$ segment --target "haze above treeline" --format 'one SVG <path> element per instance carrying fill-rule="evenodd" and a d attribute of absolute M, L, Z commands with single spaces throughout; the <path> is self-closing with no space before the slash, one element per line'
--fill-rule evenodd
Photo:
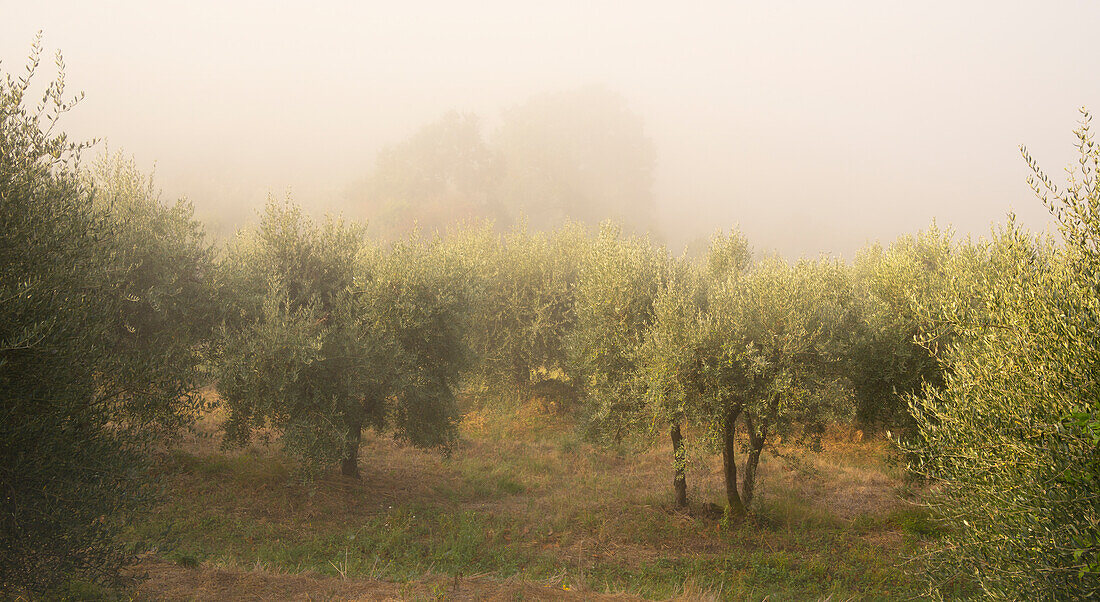
<path fill-rule="evenodd" d="M 123 150 L 151 171 L 165 198 L 188 197 L 214 234 L 223 235 L 251 220 L 269 196 L 289 196 L 310 210 L 370 218 L 375 232 L 487 214 L 505 224 L 523 213 L 535 228 L 569 217 L 589 221 L 613 216 L 677 248 L 737 223 L 757 248 L 794 256 L 827 253 L 849 256 L 861 245 L 938 224 L 981 236 L 1013 210 L 1026 226 L 1042 231 L 1051 223 L 1044 207 L 1031 196 L 1018 146 L 1024 143 L 1043 165 L 1065 166 L 1073 155 L 1071 131 L 1080 105 L 1100 110 L 1098 3 L 950 2 L 710 3 L 680 6 L 652 3 L 327 3 L 197 2 L 171 6 L 137 3 L 0 2 L 0 58 L 8 72 L 20 71 L 36 31 L 43 30 L 45 48 L 64 52 L 68 89 L 87 96 L 61 123 L 76 139 L 101 138 L 99 149 Z"/>

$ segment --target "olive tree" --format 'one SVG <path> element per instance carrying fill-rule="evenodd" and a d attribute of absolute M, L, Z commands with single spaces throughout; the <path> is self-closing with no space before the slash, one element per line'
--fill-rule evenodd
<path fill-rule="evenodd" d="M 532 232 L 524 228 L 516 228 L 501 237 L 488 227 L 461 230 L 448 237 L 446 243 L 457 255 L 464 268 L 471 295 L 471 316 L 468 339 L 478 365 L 478 371 L 483 379 L 514 389 L 525 389 L 538 381 L 561 376 L 567 364 L 566 342 L 576 324 L 574 291 L 588 240 L 583 228 L 566 226 L 548 233 Z"/>
<path fill-rule="evenodd" d="M 1024 151 L 1033 174 L 1029 182 L 1058 220 L 1063 241 L 1060 245 L 1026 234 L 1012 221 L 980 249 L 987 266 L 953 282 L 940 315 L 957 332 L 952 344 L 938 348 L 937 357 L 946 371 L 942 386 L 928 387 L 912 404 L 920 434 L 918 470 L 939 484 L 930 504 L 949 526 L 940 551 L 937 575 L 946 579 L 963 571 L 975 579 L 986 596 L 999 599 L 1089 599 L 1100 596 L 1100 393 L 1096 376 L 1100 358 L 1100 187 L 1100 146 L 1093 139 L 1086 113 L 1077 134 L 1079 158 L 1065 187 L 1056 185 Z"/>
<path fill-rule="evenodd" d="M 674 474 L 673 483 L 676 504 L 681 507 L 688 506 L 686 472 L 687 456 L 682 427 L 696 407 L 700 391 L 698 379 L 702 308 L 697 266 L 684 262 L 677 262 L 672 267 L 667 285 L 660 290 L 654 300 L 652 325 L 648 329 L 640 351 L 639 375 L 646 397 L 646 413 L 652 416 L 651 425 L 667 425 L 672 446 Z"/>
<path fill-rule="evenodd" d="M 106 342 L 113 350 L 103 371 L 117 376 L 101 383 L 104 395 L 125 399 L 133 420 L 143 420 L 145 429 L 160 429 L 160 435 L 170 437 L 193 420 L 204 404 L 197 390 L 209 380 L 202 362 L 212 335 L 217 312 L 213 279 L 213 251 L 207 241 L 202 224 L 195 219 L 192 205 L 182 199 L 171 204 L 163 203 L 152 176 L 143 174 L 133 160 L 120 152 L 103 154 L 81 173 L 92 196 L 94 208 L 101 210 L 113 235 L 114 251 L 110 255 L 116 295 L 121 299 L 115 324 Z"/>
<path fill-rule="evenodd" d="M 62 60 L 57 56 L 58 75 L 34 106 L 28 94 L 41 58 L 41 43 L 36 40 L 24 74 L 0 78 L 0 258 L 0 401 L 0 589 L 10 593 L 31 592 L 52 596 L 69 580 L 113 581 L 131 556 L 116 535 L 146 498 L 145 460 L 161 435 L 184 423 L 195 408 L 193 390 L 201 381 L 195 364 L 204 338 L 202 314 L 209 305 L 208 254 L 201 231 L 185 205 L 164 206 L 145 188 L 131 191 L 125 183 L 143 178 L 128 167 L 102 177 L 80 173 L 79 154 L 85 145 L 72 143 L 56 126 L 74 102 L 65 99 Z"/>
<path fill-rule="evenodd" d="M 704 263 L 699 264 L 683 258 L 671 263 L 667 283 L 658 292 L 653 304 L 653 320 L 646 333 L 640 353 L 640 375 L 647 398 L 646 413 L 652 416 L 651 424 L 667 424 L 672 445 L 674 470 L 673 484 L 677 506 L 687 507 L 686 461 L 688 457 L 681 426 L 701 418 L 698 413 L 702 406 L 700 396 L 707 393 L 702 377 L 703 365 L 708 356 L 707 320 L 712 284 L 739 277 L 750 265 L 752 254 L 746 239 L 735 229 L 727 235 L 719 234 L 712 238 L 709 252 Z"/>
<path fill-rule="evenodd" d="M 859 319 L 848 331 L 847 371 L 857 402 L 856 419 L 866 427 L 912 428 L 912 423 L 908 408 L 908 396 L 920 391 L 925 382 L 934 386 L 942 384 L 942 367 L 935 359 L 931 347 L 920 342 L 946 343 L 950 330 L 938 320 L 939 306 L 951 276 L 969 272 L 968 264 L 961 259 L 966 247 L 953 242 L 951 232 L 938 229 L 934 223 L 931 228 L 914 235 L 904 235 L 886 248 L 876 244 L 859 251 L 852 266 Z"/>
<path fill-rule="evenodd" d="M 842 334 L 854 321 L 850 275 L 842 263 L 826 261 L 804 261 L 792 266 L 774 257 L 752 264 L 752 252 L 743 236 L 735 231 L 714 237 L 706 261 L 696 265 L 681 262 L 673 265 L 653 304 L 653 317 L 640 351 L 640 373 L 649 402 L 639 411 L 654 423 L 669 423 L 674 453 L 676 499 L 679 505 L 686 505 L 685 447 L 680 426 L 686 422 L 698 425 L 708 445 L 721 451 L 730 517 L 744 516 L 753 498 L 759 459 L 769 436 L 798 434 L 800 439 L 815 442 L 825 423 L 851 411 L 840 362 L 844 347 Z M 737 457 L 739 428 L 747 435 L 747 453 L 739 483 Z"/>
<path fill-rule="evenodd" d="M 586 400 L 587 424 L 592 436 L 619 441 L 629 434 L 644 430 L 639 422 L 645 415 L 645 394 L 643 381 L 637 377 L 642 364 L 641 349 L 654 316 L 654 301 L 667 277 L 669 259 L 664 249 L 654 247 L 647 237 L 623 237 L 620 226 L 607 222 L 602 225 L 596 239 L 583 261 L 577 282 L 575 295 L 576 327 L 569 339 L 570 377 Z"/>
<path fill-rule="evenodd" d="M 295 206 L 270 203 L 257 230 L 243 233 L 231 249 L 225 263 L 225 291 L 233 300 L 233 311 L 226 324 L 217 359 L 218 389 L 230 414 L 226 427 L 229 442 L 246 442 L 258 427 L 272 427 L 282 434 L 284 446 L 312 471 L 341 459 L 344 475 L 357 477 L 360 438 L 364 427 L 387 430 L 419 447 L 447 447 L 454 437 L 456 414 L 452 391 L 466 355 L 461 341 L 465 295 L 445 254 L 420 241 L 402 242 L 385 251 L 368 245 L 359 226 L 331 219 L 318 226 Z"/>
<path fill-rule="evenodd" d="M 848 395 L 836 368 L 837 355 L 832 343 L 837 324 L 842 323 L 850 297 L 842 267 L 834 262 L 802 261 L 793 265 L 771 257 L 761 261 L 743 273 L 733 274 L 711 285 L 702 335 L 697 415 L 723 455 L 723 467 L 729 515 L 734 518 L 743 516 L 752 500 L 760 455 L 769 437 L 795 432 L 813 442 L 826 421 L 844 412 Z M 747 455 L 738 492 L 737 431 L 741 422 L 748 439 Z"/>

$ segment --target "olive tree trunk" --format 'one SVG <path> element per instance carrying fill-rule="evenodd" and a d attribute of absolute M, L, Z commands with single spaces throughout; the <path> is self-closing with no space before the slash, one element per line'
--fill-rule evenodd
<path fill-rule="evenodd" d="M 749 444 L 748 456 L 746 460 L 742 488 L 742 501 L 746 507 L 750 505 L 754 494 L 754 488 L 760 455 L 766 439 L 767 430 L 765 425 L 755 429 L 751 414 L 746 414 L 746 428 L 748 432 Z"/>
<path fill-rule="evenodd" d="M 727 412 L 723 426 L 723 464 L 729 515 L 735 518 L 744 517 L 746 509 L 738 492 L 737 484 L 736 447 L 735 432 L 737 419 L 741 411 L 741 407 L 739 403 Z"/>
<path fill-rule="evenodd" d="M 362 420 L 347 419 L 349 431 L 346 442 L 345 454 L 341 464 L 341 472 L 343 476 L 358 479 L 360 475 L 358 465 L 359 450 L 362 436 Z"/>
<path fill-rule="evenodd" d="M 670 434 L 673 447 L 675 474 L 673 483 L 674 487 L 677 506 L 683 508 L 688 506 L 686 479 L 686 457 L 680 423 L 679 421 L 673 421 Z"/>

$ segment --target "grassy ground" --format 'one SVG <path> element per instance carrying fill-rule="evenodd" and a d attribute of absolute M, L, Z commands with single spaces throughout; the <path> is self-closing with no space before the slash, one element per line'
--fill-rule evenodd
<path fill-rule="evenodd" d="M 616 453 L 583 443 L 570 420 L 535 400 L 506 410 L 468 410 L 461 428 L 462 443 L 449 458 L 403 446 L 381 436 L 366 436 L 361 457 L 362 481 L 354 482 L 334 476 L 304 485 L 277 447 L 255 447 L 233 453 L 220 450 L 217 413 L 205 418 L 194 435 L 160 461 L 165 500 L 142 522 L 132 526 L 127 538 L 149 551 L 134 573 L 148 577 L 136 592 L 143 598 L 332 599 L 537 599 L 619 597 L 756 600 L 859 599 L 904 599 L 920 594 L 919 566 L 910 561 L 936 533 L 926 514 L 909 500 L 899 473 L 887 464 L 888 442 L 860 440 L 859 432 L 830 435 L 820 453 L 801 452 L 795 465 L 773 458 L 764 459 L 753 518 L 730 527 L 700 511 L 702 502 L 722 502 L 719 458 L 695 454 L 689 467 L 690 513 L 673 508 L 669 446 L 665 441 L 642 453 Z"/>

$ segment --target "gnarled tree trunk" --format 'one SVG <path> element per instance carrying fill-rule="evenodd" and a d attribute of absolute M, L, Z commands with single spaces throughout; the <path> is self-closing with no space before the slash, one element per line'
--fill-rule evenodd
<path fill-rule="evenodd" d="M 349 419 L 347 421 L 349 430 L 346 442 L 345 454 L 341 464 L 341 472 L 343 476 L 359 479 L 358 459 L 362 433 L 362 421 L 359 419 Z"/>
<path fill-rule="evenodd" d="M 682 508 L 688 506 L 686 481 L 686 455 L 679 421 L 673 421 L 670 434 L 673 447 L 675 474 L 673 483 L 675 492 L 677 506 Z"/>
<path fill-rule="evenodd" d="M 745 516 L 746 509 L 738 493 L 737 485 L 736 446 L 735 434 L 736 422 L 742 407 L 738 404 L 727 412 L 723 427 L 723 461 L 725 484 L 729 513 L 731 517 L 738 518 Z"/>
<path fill-rule="evenodd" d="M 749 450 L 746 462 L 742 486 L 742 501 L 746 507 L 751 504 L 754 493 L 754 488 L 760 455 L 766 438 L 766 426 L 754 427 L 751 413 L 745 415 L 749 441 Z"/>

